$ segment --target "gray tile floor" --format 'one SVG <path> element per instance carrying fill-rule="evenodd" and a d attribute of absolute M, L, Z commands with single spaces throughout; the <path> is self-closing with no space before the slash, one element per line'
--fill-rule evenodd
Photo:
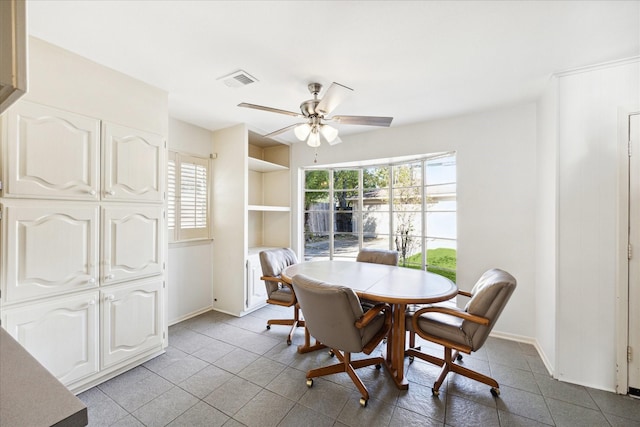
<path fill-rule="evenodd" d="M 354 426 L 581 426 L 640 426 L 640 401 L 629 397 L 559 382 L 549 377 L 534 347 L 491 337 L 481 351 L 464 357 L 463 364 L 492 376 L 501 384 L 501 397 L 493 398 L 487 386 L 454 374 L 449 375 L 438 397 L 433 397 L 430 390 L 438 369 L 418 359 L 406 366 L 410 386 L 408 391 L 399 391 L 385 372 L 369 367 L 358 370 L 372 396 L 366 409 L 359 406 L 359 394 L 345 373 L 316 379 L 312 388 L 305 387 L 305 371 L 311 368 L 333 363 L 325 350 L 301 355 L 296 352 L 296 346 L 304 341 L 302 329 L 297 333 L 291 346 L 286 346 L 287 327 L 275 326 L 270 330 L 265 329 L 266 319 L 290 316 L 290 310 L 268 306 L 242 318 L 238 318 L 215 312 L 210 312 L 169 327 L 169 348 L 165 354 L 79 395 L 88 406 L 90 426 Z M 423 342 L 423 348 L 440 355 L 440 348 Z"/>

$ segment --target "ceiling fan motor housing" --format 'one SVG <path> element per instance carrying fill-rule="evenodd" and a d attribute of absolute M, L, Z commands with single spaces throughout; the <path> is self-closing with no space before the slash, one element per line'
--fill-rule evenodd
<path fill-rule="evenodd" d="M 317 99 L 313 99 L 305 101 L 304 102 L 300 104 L 300 109 L 303 115 L 308 118 L 308 117 L 312 117 L 317 115 L 316 110 L 316 108 L 320 101 Z"/>

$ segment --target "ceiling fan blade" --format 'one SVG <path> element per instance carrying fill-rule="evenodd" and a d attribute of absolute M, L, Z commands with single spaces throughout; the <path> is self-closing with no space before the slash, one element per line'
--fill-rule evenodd
<path fill-rule="evenodd" d="M 328 114 L 336 108 L 352 91 L 354 90 L 338 83 L 333 82 L 325 93 L 323 97 L 315 108 L 316 113 L 323 115 Z"/>
<path fill-rule="evenodd" d="M 389 127 L 394 117 L 387 117 L 365 116 L 347 116 L 343 115 L 341 116 L 334 116 L 328 120 L 332 120 L 341 124 L 362 125 L 376 126 Z"/>
<path fill-rule="evenodd" d="M 341 143 L 342 143 L 342 141 L 339 136 L 336 136 L 331 142 L 327 141 L 329 145 L 333 146 L 334 145 Z"/>
<path fill-rule="evenodd" d="M 275 136 L 296 128 L 299 126 L 306 125 L 306 123 L 299 123 L 291 125 L 288 126 L 272 132 L 262 136 L 266 138 L 267 138 Z"/>
<path fill-rule="evenodd" d="M 239 107 L 243 107 L 271 112 L 288 115 L 301 118 L 304 117 L 301 113 L 297 113 L 285 110 L 278 109 L 254 104 L 246 103 L 242 103 L 238 104 Z"/>

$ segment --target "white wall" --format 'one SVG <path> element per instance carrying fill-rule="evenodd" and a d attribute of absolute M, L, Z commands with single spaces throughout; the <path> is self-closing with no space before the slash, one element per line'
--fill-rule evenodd
<path fill-rule="evenodd" d="M 640 105 L 640 64 L 637 60 L 558 76 L 558 259 L 557 290 L 557 377 L 562 380 L 614 391 L 616 374 L 616 273 L 619 262 L 626 262 L 624 254 L 619 254 L 617 243 L 618 227 L 625 224 L 617 224 L 619 202 L 617 182 L 620 166 L 618 124 L 618 108 L 622 106 Z"/>
<path fill-rule="evenodd" d="M 352 136 L 344 136 L 342 144 L 330 147 L 323 145 L 318 150 L 318 164 L 330 164 L 361 160 L 376 159 L 456 150 L 457 154 L 458 218 L 458 283 L 461 288 L 469 290 L 481 274 L 488 268 L 499 267 L 511 272 L 518 280 L 518 286 L 494 330 L 530 339 L 535 336 L 535 205 L 536 183 L 536 105 L 531 103 L 501 109 L 415 125 L 389 128 Z M 298 252 L 301 246 L 299 227 L 301 196 L 299 179 L 294 176 L 292 187 L 293 204 L 292 231 L 294 249 Z M 292 148 L 292 171 L 295 176 L 300 167 L 314 165 L 314 150 L 303 144 L 294 144 Z"/>
<path fill-rule="evenodd" d="M 168 130 L 168 96 L 166 92 L 121 73 L 105 67 L 73 53 L 33 37 L 29 37 L 29 91 L 23 99 L 36 102 L 69 111 L 134 128 L 167 136 Z"/>
<path fill-rule="evenodd" d="M 557 282 L 556 278 L 557 258 L 557 177 L 558 173 L 557 158 L 557 80 L 554 76 L 550 81 L 540 99 L 538 105 L 537 188 L 535 208 L 536 222 L 536 252 L 535 261 L 536 269 L 535 278 L 536 288 L 535 299 L 536 303 L 535 334 L 540 354 L 548 370 L 553 374 L 556 363 L 556 294 Z"/>
<path fill-rule="evenodd" d="M 168 272 L 168 324 L 173 324 L 202 312 L 212 310 L 213 300 L 213 270 L 215 263 L 213 256 L 213 245 L 212 240 L 194 243 L 183 243 L 169 244 L 167 272 Z M 169 118 L 169 135 L 168 144 L 170 150 L 205 157 L 209 157 L 213 152 L 211 131 L 175 119 Z"/>

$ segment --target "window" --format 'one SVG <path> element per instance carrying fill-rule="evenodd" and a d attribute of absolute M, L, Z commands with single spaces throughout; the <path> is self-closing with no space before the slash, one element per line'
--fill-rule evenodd
<path fill-rule="evenodd" d="M 209 204 L 210 184 L 209 159 L 187 155 L 175 152 L 169 152 L 168 171 L 168 213 L 167 222 L 170 242 L 209 238 Z"/>
<path fill-rule="evenodd" d="M 409 268 L 425 269 L 448 277 L 455 281 L 456 265 L 456 153 L 443 153 L 407 162 L 362 167 L 309 169 L 304 171 L 304 259 L 355 259 L 360 248 L 365 247 L 398 250 L 400 258 L 400 265 Z"/>

